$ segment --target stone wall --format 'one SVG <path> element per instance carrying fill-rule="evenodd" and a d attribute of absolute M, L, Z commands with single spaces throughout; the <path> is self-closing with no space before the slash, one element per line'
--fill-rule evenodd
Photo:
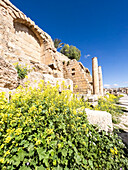
<path fill-rule="evenodd" d="M 12 89 L 16 88 L 18 83 L 17 78 L 17 72 L 13 65 L 6 61 L 1 57 L 0 58 L 0 87 L 5 88 Z"/>
<path fill-rule="evenodd" d="M 29 63 L 30 60 L 42 63 L 47 65 L 54 64 L 56 68 L 55 75 L 56 77 L 60 76 L 63 77 L 62 62 L 62 61 L 58 59 L 61 54 L 57 52 L 53 44 L 53 42 L 51 38 L 47 33 L 42 30 L 29 18 L 18 9 L 10 2 L 7 0 L 0 0 L 0 55 L 6 59 L 11 62 L 23 61 L 24 62 Z M 68 60 L 68 58 L 67 57 L 63 55 L 63 60 Z"/>
<path fill-rule="evenodd" d="M 80 63 L 75 60 L 71 60 L 69 59 L 64 55 L 56 51 L 52 40 L 50 36 L 36 25 L 35 24 L 34 22 L 18 9 L 8 0 L 0 0 L 0 56 L 7 61 L 11 63 L 19 62 L 22 65 L 28 64 L 31 68 L 35 67 L 35 72 L 42 72 L 42 74 L 45 74 L 45 70 L 44 70 L 46 67 L 46 74 L 50 74 L 54 77 L 56 78 L 63 79 L 63 78 L 70 79 L 73 81 L 74 92 L 78 92 L 84 94 L 91 94 L 92 92 L 92 78 L 91 78 L 89 70 L 82 65 L 82 63 Z M 79 86 L 76 90 L 75 86 L 77 85 Z"/>
<path fill-rule="evenodd" d="M 79 92 L 81 94 L 90 94 L 91 96 L 92 90 L 92 80 L 89 70 L 82 65 L 82 63 L 78 62 L 74 59 L 75 60 L 69 60 L 69 61 L 64 63 L 64 78 L 68 78 L 72 80 L 73 82 L 73 90 L 75 93 Z M 77 89 L 76 87 L 77 85 Z"/>
<path fill-rule="evenodd" d="M 24 59 L 32 59 L 32 60 L 41 62 L 45 64 L 43 58 L 46 53 L 54 53 L 57 51 L 54 47 L 53 42 L 50 36 L 42 30 L 37 26 L 36 26 L 34 22 L 14 6 L 7 0 L 0 0 L 0 42 L 1 46 L 0 46 L 2 54 L 9 59 L 12 59 L 21 55 Z M 50 56 L 54 57 L 52 54 Z"/>

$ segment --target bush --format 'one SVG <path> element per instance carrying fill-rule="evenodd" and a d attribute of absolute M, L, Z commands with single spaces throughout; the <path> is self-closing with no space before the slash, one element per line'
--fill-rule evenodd
<path fill-rule="evenodd" d="M 87 106 L 82 100 L 78 100 L 74 95 L 71 95 L 71 90 L 63 91 L 60 95 L 58 91 L 58 86 L 53 88 L 49 85 L 45 88 L 43 81 L 39 86 L 38 90 L 30 88 L 23 88 L 19 86 L 15 95 L 12 95 L 9 103 L 7 103 L 4 93 L 0 93 L 0 169 L 13 170 L 13 169 L 26 170 L 32 170 L 55 169 L 66 169 L 64 170 L 73 169 L 71 170 L 78 169 L 126 169 L 128 165 L 127 149 L 121 141 L 116 134 L 110 134 L 106 135 L 105 131 L 98 132 L 97 128 L 96 128 L 89 124 L 86 117 L 86 113 L 84 111 Z"/>
<path fill-rule="evenodd" d="M 81 53 L 79 49 L 74 46 L 71 45 L 70 47 L 68 44 L 66 44 L 61 48 L 60 52 L 65 55 L 70 59 L 76 59 L 78 61 L 80 59 Z"/>
<path fill-rule="evenodd" d="M 18 75 L 19 80 L 20 79 L 24 79 L 27 74 L 28 74 L 28 70 L 26 66 L 22 67 L 21 66 L 17 64 L 15 68 L 16 68 Z"/>
<path fill-rule="evenodd" d="M 96 110 L 100 110 L 110 112 L 108 113 L 112 114 L 113 118 L 115 116 L 120 116 L 118 115 L 123 114 L 122 107 L 116 105 L 117 101 L 118 103 L 119 97 L 117 97 L 111 94 L 110 93 L 108 98 L 107 96 L 101 98 L 98 100 L 98 104 L 95 108 Z"/>

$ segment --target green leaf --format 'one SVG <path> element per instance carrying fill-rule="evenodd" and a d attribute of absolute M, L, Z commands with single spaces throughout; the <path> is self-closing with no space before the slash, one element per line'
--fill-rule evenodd
<path fill-rule="evenodd" d="M 28 151 L 33 150 L 34 150 L 34 146 L 33 143 L 30 143 L 28 149 Z"/>
<path fill-rule="evenodd" d="M 22 166 L 22 168 L 21 166 L 19 170 L 31 170 L 31 168 L 26 166 Z"/>
<path fill-rule="evenodd" d="M 20 159 L 16 156 L 13 156 L 13 157 L 10 162 L 12 162 L 14 166 L 15 164 L 17 168 L 18 167 L 20 163 Z"/>
<path fill-rule="evenodd" d="M 68 141 L 69 146 L 72 146 L 72 142 Z"/>
<path fill-rule="evenodd" d="M 65 158 L 67 156 L 67 152 L 64 148 L 62 151 L 62 154 Z"/>
<path fill-rule="evenodd" d="M 74 157 L 76 161 L 77 164 L 80 164 L 81 158 L 77 153 Z"/>
<path fill-rule="evenodd" d="M 83 159 L 83 162 L 86 166 L 87 164 L 87 160 L 85 159 Z"/>
<path fill-rule="evenodd" d="M 54 151 L 52 148 L 49 152 L 49 155 L 50 153 L 53 158 L 55 152 Z"/>
<path fill-rule="evenodd" d="M 40 161 L 45 158 L 46 154 L 46 149 L 41 148 L 37 148 L 38 156 L 39 154 L 39 159 Z"/>
<path fill-rule="evenodd" d="M 44 158 L 43 161 L 44 164 L 45 162 L 45 166 L 48 167 L 49 167 L 48 159 L 46 158 Z"/>
<path fill-rule="evenodd" d="M 69 154 L 69 156 L 71 156 L 73 152 L 72 148 L 71 150 L 70 148 L 68 152 Z"/>
<path fill-rule="evenodd" d="M 44 166 L 42 165 L 37 167 L 36 166 L 36 170 L 45 170 Z"/>
<path fill-rule="evenodd" d="M 21 161 L 23 161 L 26 154 L 26 152 L 21 149 L 20 149 L 18 153 L 18 159 Z"/>
<path fill-rule="evenodd" d="M 27 141 L 25 141 L 24 146 L 24 148 L 27 148 L 29 146 L 29 142 Z"/>
<path fill-rule="evenodd" d="M 93 169 L 93 163 L 90 159 L 88 162 L 90 167 Z"/>

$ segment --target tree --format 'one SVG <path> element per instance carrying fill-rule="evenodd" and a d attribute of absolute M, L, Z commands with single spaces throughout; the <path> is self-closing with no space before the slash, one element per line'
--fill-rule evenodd
<path fill-rule="evenodd" d="M 64 43 L 61 43 L 61 40 L 57 38 L 55 39 L 54 40 L 54 45 L 56 49 L 61 48 Z"/>
<path fill-rule="evenodd" d="M 81 53 L 79 49 L 72 45 L 70 46 L 67 44 L 66 44 L 61 48 L 60 52 L 65 55 L 70 59 L 76 59 L 78 61 L 80 59 Z"/>

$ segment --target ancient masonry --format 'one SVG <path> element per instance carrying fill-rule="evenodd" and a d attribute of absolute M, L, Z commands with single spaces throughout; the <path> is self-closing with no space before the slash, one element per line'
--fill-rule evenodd
<path fill-rule="evenodd" d="M 66 81 L 66 85 L 71 85 L 70 89 L 75 93 L 78 92 L 81 94 L 90 94 L 103 95 L 103 91 L 102 72 L 101 67 L 98 68 L 97 58 L 95 56 L 92 60 L 92 78 L 89 71 L 89 70 L 82 65 L 82 63 L 76 61 L 75 59 L 73 60 L 68 59 L 66 56 L 56 51 L 52 40 L 50 36 L 36 25 L 35 23 L 18 9 L 8 0 L 0 0 L 0 87 L 3 88 L 13 89 L 17 87 L 20 82 L 18 82 L 17 73 L 13 64 L 17 62 L 23 66 L 26 65 L 32 70 L 29 74 L 30 80 L 33 81 L 32 78 L 38 79 L 50 80 L 54 85 L 58 82 Z M 77 84 L 78 88 L 75 88 Z"/>

